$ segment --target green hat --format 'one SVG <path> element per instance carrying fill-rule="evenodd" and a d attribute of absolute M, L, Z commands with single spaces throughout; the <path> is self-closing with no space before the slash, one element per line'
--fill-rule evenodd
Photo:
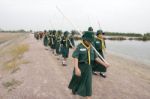
<path fill-rule="evenodd" d="M 78 31 L 72 30 L 71 33 L 71 35 L 75 35 L 77 32 Z"/>
<path fill-rule="evenodd" d="M 93 42 L 94 40 L 94 32 L 90 31 L 85 31 L 82 37 L 83 40 L 88 40 L 86 41 Z"/>
<path fill-rule="evenodd" d="M 52 34 L 55 35 L 56 34 L 56 30 L 53 30 Z"/>
<path fill-rule="evenodd" d="M 102 30 L 98 30 L 96 34 L 98 37 L 98 35 L 103 33 L 103 31 Z"/>
<path fill-rule="evenodd" d="M 88 31 L 93 31 L 93 29 L 94 28 L 90 27 L 89 26 Z"/>
<path fill-rule="evenodd" d="M 64 34 L 64 36 L 68 36 L 69 32 L 67 31 L 65 31 Z"/>
<path fill-rule="evenodd" d="M 62 34 L 62 31 L 60 30 L 58 30 L 58 34 Z"/>

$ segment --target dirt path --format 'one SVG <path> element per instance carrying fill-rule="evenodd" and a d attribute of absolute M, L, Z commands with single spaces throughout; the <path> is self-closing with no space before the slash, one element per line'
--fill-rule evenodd
<path fill-rule="evenodd" d="M 28 38 L 22 42 L 29 44 L 30 48 L 29 51 L 24 54 L 24 59 L 26 59 L 30 62 L 27 64 L 21 65 L 19 70 L 16 72 L 0 79 L 0 99 L 82 99 L 81 97 L 75 96 L 72 95 L 70 90 L 67 88 L 72 75 L 73 66 L 72 63 L 72 59 L 70 58 L 68 62 L 69 65 L 66 67 L 62 67 L 61 65 L 61 61 L 56 59 L 58 58 L 52 54 L 49 50 L 46 50 L 41 41 L 36 41 L 38 40 L 34 39 L 33 34 L 30 34 Z M 143 64 L 136 63 L 110 54 L 109 54 L 107 59 L 112 65 L 107 72 L 108 76 L 106 79 L 102 78 L 99 76 L 93 76 L 93 99 L 150 99 L 150 74 L 149 69 L 146 69 L 140 66 Z M 8 89 L 3 86 L 3 83 L 11 79 L 15 79 L 21 82 L 21 83 L 10 91 L 8 91 Z"/>

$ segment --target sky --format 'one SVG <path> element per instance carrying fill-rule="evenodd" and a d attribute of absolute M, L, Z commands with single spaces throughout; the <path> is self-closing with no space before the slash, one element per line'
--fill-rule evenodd
<path fill-rule="evenodd" d="M 64 31 L 67 30 L 73 30 L 71 29 L 79 30 L 83 31 L 88 29 L 89 26 L 92 26 L 96 32 L 98 29 L 102 29 L 104 31 L 118 32 L 143 33 L 150 32 L 150 0 L 0 0 L 0 28 L 6 30 L 16 30 L 21 29 L 37 31 L 40 30 L 60 29 Z M 57 8 L 57 7 L 60 9 L 63 14 L 63 16 L 60 12 Z"/>

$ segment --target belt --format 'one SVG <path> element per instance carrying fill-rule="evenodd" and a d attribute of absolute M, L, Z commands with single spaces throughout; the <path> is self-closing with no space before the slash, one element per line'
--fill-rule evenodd
<path fill-rule="evenodd" d="M 82 62 L 78 62 L 78 64 L 88 64 L 88 62 L 84 61 Z"/>

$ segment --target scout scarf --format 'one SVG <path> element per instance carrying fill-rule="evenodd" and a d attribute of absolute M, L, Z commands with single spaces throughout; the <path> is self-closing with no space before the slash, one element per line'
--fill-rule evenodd
<path fill-rule="evenodd" d="M 96 38 L 101 41 L 102 45 L 102 50 L 106 50 L 105 49 L 104 39 L 99 37 Z"/>
<path fill-rule="evenodd" d="M 91 63 L 90 50 L 90 45 L 88 48 L 83 42 L 82 40 L 81 44 L 88 50 L 88 62 L 89 66 Z"/>
<path fill-rule="evenodd" d="M 59 35 L 57 38 L 57 42 L 60 43 L 61 39 L 61 37 Z"/>
<path fill-rule="evenodd" d="M 66 48 L 68 46 L 68 42 L 67 44 L 68 40 L 68 37 L 64 37 L 64 38 L 66 42 L 65 41 Z"/>

